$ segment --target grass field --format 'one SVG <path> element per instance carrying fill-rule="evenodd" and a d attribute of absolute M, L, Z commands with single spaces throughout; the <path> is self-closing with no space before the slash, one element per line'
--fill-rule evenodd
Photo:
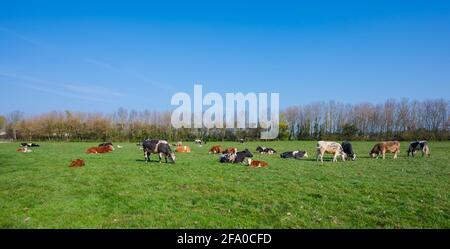
<path fill-rule="evenodd" d="M 249 149 L 253 152 L 258 144 L 276 148 L 279 152 L 306 148 L 311 157 L 304 160 L 292 160 L 280 159 L 278 155 L 255 155 L 254 159 L 269 161 L 269 168 L 252 169 L 242 165 L 220 164 L 217 156 L 207 154 L 210 144 L 201 148 L 188 143 L 193 151 L 189 154 L 177 154 L 176 165 L 143 162 L 143 154 L 134 144 L 116 143 L 125 147 L 109 154 L 97 155 L 85 155 L 84 150 L 96 143 L 41 143 L 41 148 L 33 148 L 34 153 L 24 154 L 15 151 L 19 143 L 0 143 L 0 228 L 7 228 L 450 228 L 450 165 L 449 154 L 450 142 L 430 142 L 432 158 L 406 158 L 407 143 L 403 143 L 400 158 L 394 161 L 390 153 L 385 160 L 369 158 L 368 153 L 374 142 L 353 142 L 358 157 L 356 161 L 331 163 L 331 156 L 322 164 L 315 162 L 314 142 L 297 141 L 289 142 L 248 143 L 243 145 L 231 142 L 213 144 Z M 85 168 L 69 169 L 70 161 L 78 158 L 86 159 Z"/>

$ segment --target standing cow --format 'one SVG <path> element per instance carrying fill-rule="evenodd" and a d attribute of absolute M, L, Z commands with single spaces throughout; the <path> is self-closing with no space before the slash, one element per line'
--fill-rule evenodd
<path fill-rule="evenodd" d="M 407 153 L 408 157 L 411 155 L 413 158 L 419 149 L 422 153 L 422 158 L 425 154 L 426 155 L 429 157 L 430 157 L 430 150 L 427 141 L 423 140 L 421 141 L 414 141 L 410 143 Z"/>
<path fill-rule="evenodd" d="M 346 161 L 345 160 L 346 155 L 340 143 L 335 142 L 325 141 L 319 141 L 317 145 L 317 161 L 319 161 L 319 157 L 321 161 L 323 164 L 323 157 L 325 153 L 332 154 L 334 155 L 332 162 L 337 162 L 337 158 L 339 155 L 342 159 L 342 161 Z"/>
<path fill-rule="evenodd" d="M 161 164 L 162 158 L 164 155 L 166 164 L 168 162 L 167 158 L 169 158 L 172 163 L 175 163 L 176 159 L 175 155 L 172 151 L 167 141 L 163 140 L 145 140 L 142 145 L 143 145 L 144 156 L 146 162 L 149 162 L 151 153 L 157 153 L 159 156 L 159 161 Z"/>
<path fill-rule="evenodd" d="M 382 158 L 385 159 L 385 154 L 388 153 L 394 153 L 394 157 L 392 158 L 396 159 L 398 155 L 399 152 L 400 154 L 400 142 L 398 141 L 385 141 L 387 142 L 382 142 L 374 145 L 374 146 L 370 152 L 369 154 L 372 158 L 376 157 L 378 159 L 379 156 L 382 155 Z"/>
<path fill-rule="evenodd" d="M 346 154 L 348 160 L 349 157 L 352 161 L 356 160 L 356 155 L 353 150 L 352 145 L 350 142 L 346 141 L 344 141 L 341 145 L 345 154 Z"/>

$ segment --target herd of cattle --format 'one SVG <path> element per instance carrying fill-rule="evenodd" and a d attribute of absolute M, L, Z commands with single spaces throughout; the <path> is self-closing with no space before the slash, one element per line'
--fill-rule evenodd
<path fill-rule="evenodd" d="M 222 154 L 219 158 L 219 162 L 224 163 L 235 163 L 233 164 L 244 163 L 253 167 L 267 167 L 269 163 L 253 159 L 253 154 L 247 149 L 240 151 L 234 147 L 230 147 L 225 149 L 218 145 L 210 147 L 209 154 Z M 333 162 L 337 161 L 339 157 L 344 161 L 349 160 L 356 160 L 356 154 L 351 143 L 346 141 L 341 144 L 336 142 L 324 141 L 319 141 L 316 150 L 316 160 L 323 162 L 324 154 L 333 154 Z M 146 140 L 141 144 L 144 152 L 145 161 L 149 162 L 152 153 L 159 155 L 159 162 L 161 162 L 164 157 L 167 164 L 169 158 L 169 162 L 175 163 L 176 159 L 175 153 L 173 153 L 169 144 L 166 140 Z M 393 153 L 395 160 L 400 152 L 400 141 L 388 141 L 375 144 L 369 153 L 370 157 L 375 158 L 382 157 L 384 160 L 386 153 Z M 422 151 L 422 156 L 426 155 L 430 157 L 430 150 L 427 141 L 415 141 L 410 143 L 407 156 L 415 156 L 418 151 Z M 307 150 L 292 151 L 284 152 L 280 154 L 280 158 L 289 158 L 300 159 L 308 157 Z M 266 154 L 271 155 L 278 152 L 272 148 L 258 146 L 255 151 L 260 154 Z M 198 145 L 206 144 L 200 140 L 194 142 Z M 180 147 L 181 143 L 176 146 Z"/>
<path fill-rule="evenodd" d="M 208 152 L 211 154 L 222 154 L 219 158 L 219 163 L 235 163 L 233 164 L 243 163 L 253 167 L 267 167 L 269 163 L 253 159 L 253 154 L 247 149 L 240 151 L 234 147 L 224 149 L 219 145 L 214 145 Z M 318 141 L 316 149 L 316 160 L 323 162 L 324 154 L 332 154 L 333 158 L 332 162 L 336 162 L 340 157 L 343 161 L 350 160 L 356 160 L 356 155 L 350 142 L 345 141 L 341 144 L 336 142 L 326 141 Z M 145 162 L 149 162 L 151 154 L 158 154 L 160 164 L 164 156 L 166 163 L 170 162 L 175 163 L 177 157 L 166 140 L 152 139 L 148 139 L 139 144 L 144 153 Z M 395 160 L 400 152 L 400 141 L 388 141 L 375 144 L 369 153 L 370 157 L 375 158 L 382 157 L 384 160 L 386 153 L 393 153 Z M 407 152 L 407 156 L 415 156 L 418 151 L 422 152 L 422 156 L 430 156 L 430 150 L 427 141 L 414 141 L 410 143 Z M 86 150 L 86 154 L 95 154 L 108 153 L 113 151 L 114 147 L 112 143 L 102 143 L 95 147 L 92 147 Z M 298 159 L 307 158 L 308 154 L 306 150 L 290 151 L 280 153 L 280 158 L 289 158 Z M 257 153 L 271 155 L 277 153 L 276 149 L 259 146 L 255 149 Z M 25 153 L 33 152 L 28 147 L 39 147 L 39 145 L 34 143 L 21 143 L 21 147 L 17 151 Z M 189 146 L 182 146 L 181 142 L 177 144 L 177 152 L 190 152 Z M 72 162 L 71 167 L 79 167 L 84 166 L 84 161 L 78 159 Z M 195 140 L 195 144 L 201 146 L 207 143 L 200 140 Z M 116 148 L 123 148 L 117 144 Z M 241 139 L 239 143 L 245 143 Z"/>

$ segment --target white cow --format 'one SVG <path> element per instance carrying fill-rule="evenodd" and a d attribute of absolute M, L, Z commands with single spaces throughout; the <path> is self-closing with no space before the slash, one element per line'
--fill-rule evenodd
<path fill-rule="evenodd" d="M 321 161 L 323 164 L 323 157 L 325 153 L 332 154 L 334 155 L 333 160 L 332 162 L 336 162 L 338 156 L 342 156 L 341 157 L 344 162 L 345 160 L 346 155 L 340 143 L 335 142 L 325 141 L 319 141 L 317 145 L 317 161 L 319 161 L 319 157 Z"/>

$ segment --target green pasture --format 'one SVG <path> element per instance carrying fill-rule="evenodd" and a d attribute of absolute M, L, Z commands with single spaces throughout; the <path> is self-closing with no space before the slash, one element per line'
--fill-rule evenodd
<path fill-rule="evenodd" d="M 0 143 L 0 228 L 450 228 L 450 142 L 430 142 L 431 158 L 406 158 L 407 142 L 402 143 L 400 157 L 395 161 L 389 153 L 385 160 L 369 158 L 368 153 L 374 142 L 353 142 L 357 156 L 357 161 L 332 163 L 329 155 L 323 164 L 316 162 L 314 150 L 316 143 L 308 141 L 278 141 L 274 142 L 250 142 L 243 145 L 233 142 L 209 143 L 201 148 L 189 142 L 193 153 L 185 154 L 177 153 L 177 164 L 144 163 L 142 151 L 133 143 L 114 143 L 124 147 L 108 154 L 88 155 L 83 152 L 96 143 L 43 143 L 31 153 L 17 153 L 18 143 Z M 270 164 L 268 168 L 250 168 L 244 165 L 220 164 L 217 155 L 208 155 L 207 150 L 215 144 L 225 147 L 249 148 L 254 154 L 254 159 L 266 161 Z M 281 159 L 278 153 L 274 155 L 261 155 L 254 153 L 257 145 L 273 147 L 279 152 L 306 149 L 310 157 L 302 160 Z M 71 161 L 79 158 L 86 160 L 86 167 L 73 169 L 68 167 Z"/>

